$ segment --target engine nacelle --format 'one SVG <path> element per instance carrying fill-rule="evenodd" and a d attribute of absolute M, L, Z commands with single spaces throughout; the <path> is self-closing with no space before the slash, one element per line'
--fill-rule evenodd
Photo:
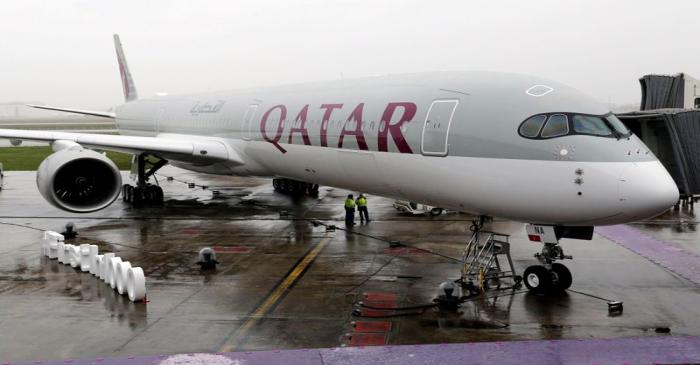
<path fill-rule="evenodd" d="M 50 155 L 42 162 L 37 171 L 37 186 L 42 196 L 51 204 L 61 209 L 72 212 L 85 213 L 96 211 L 109 206 L 119 195 L 122 185 L 121 174 L 114 162 L 104 155 L 76 145 L 70 148 L 62 149 Z"/>

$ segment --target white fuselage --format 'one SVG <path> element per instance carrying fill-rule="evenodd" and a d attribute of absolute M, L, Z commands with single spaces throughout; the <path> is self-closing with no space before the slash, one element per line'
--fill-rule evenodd
<path fill-rule="evenodd" d="M 531 95 L 525 91 L 543 81 L 517 75 L 481 73 L 439 73 L 365 79 L 174 97 L 139 100 L 124 104 L 116 110 L 117 122 L 122 134 L 220 142 L 230 157 L 215 163 L 200 164 L 196 159 L 183 161 L 164 155 L 173 165 L 196 171 L 218 174 L 281 177 L 367 193 L 410 200 L 446 208 L 542 224 L 577 225 L 603 225 L 627 222 L 655 215 L 677 202 L 678 192 L 671 178 L 658 161 L 636 137 L 621 139 L 575 135 L 549 140 L 528 140 L 518 136 L 518 124 L 536 113 L 561 112 L 607 114 L 607 109 L 563 85 L 549 83 L 553 90 L 546 95 Z"/>

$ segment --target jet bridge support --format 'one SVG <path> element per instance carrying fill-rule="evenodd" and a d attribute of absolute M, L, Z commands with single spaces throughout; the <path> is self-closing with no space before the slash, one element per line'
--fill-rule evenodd
<path fill-rule="evenodd" d="M 136 187 L 129 184 L 122 185 L 122 195 L 123 201 L 131 204 L 135 207 L 140 207 L 144 205 L 162 205 L 164 198 L 163 191 L 154 176 L 157 171 L 168 163 L 168 160 L 145 154 L 139 154 L 134 156 L 132 163 L 132 176 L 136 174 Z M 149 183 L 150 177 L 154 177 L 156 184 Z"/>

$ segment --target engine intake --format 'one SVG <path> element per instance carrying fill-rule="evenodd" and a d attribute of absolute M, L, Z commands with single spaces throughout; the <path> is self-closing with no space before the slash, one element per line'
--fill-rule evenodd
<path fill-rule="evenodd" d="M 115 164 L 103 154 L 77 146 L 60 150 L 50 155 L 42 162 L 37 171 L 37 185 L 41 194 L 49 203 L 63 210 L 79 213 L 86 213 L 96 211 L 106 207 L 116 200 L 121 190 L 121 173 Z"/>

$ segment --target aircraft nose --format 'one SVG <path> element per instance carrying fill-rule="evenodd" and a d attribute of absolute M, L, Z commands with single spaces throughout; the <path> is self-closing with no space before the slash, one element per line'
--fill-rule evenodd
<path fill-rule="evenodd" d="M 644 219 L 652 217 L 662 213 L 675 204 L 676 204 L 679 198 L 679 192 L 675 183 L 669 174 L 660 162 L 656 161 L 648 162 L 637 162 L 623 170 L 620 176 L 619 189 L 619 197 L 622 205 L 623 213 L 632 220 Z"/>

